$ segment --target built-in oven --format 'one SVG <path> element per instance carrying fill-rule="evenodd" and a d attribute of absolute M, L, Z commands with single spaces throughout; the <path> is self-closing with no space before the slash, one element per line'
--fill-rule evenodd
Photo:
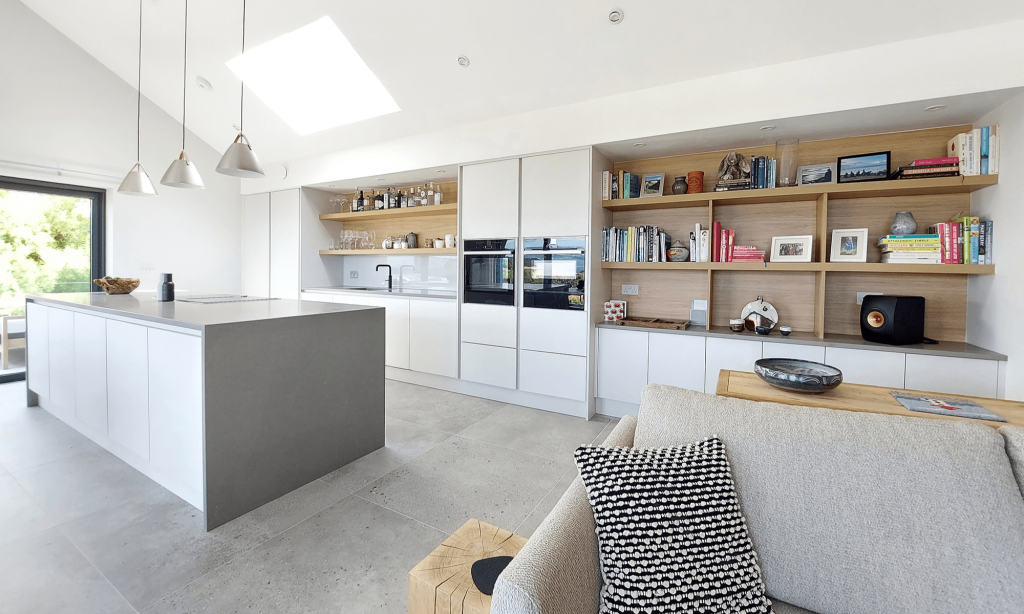
<path fill-rule="evenodd" d="M 584 311 L 585 306 L 585 261 L 586 237 L 529 238 L 523 240 L 523 307 L 535 308 Z"/>
<path fill-rule="evenodd" d="M 488 239 L 486 240 L 465 240 L 463 246 L 464 270 L 464 303 L 515 306 L 515 261 L 516 239 Z"/>

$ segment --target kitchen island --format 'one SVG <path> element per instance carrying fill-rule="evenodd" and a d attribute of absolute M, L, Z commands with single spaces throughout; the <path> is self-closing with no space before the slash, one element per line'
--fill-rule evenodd
<path fill-rule="evenodd" d="M 384 446 L 384 310 L 371 306 L 228 297 L 197 303 L 186 295 L 166 304 L 156 301 L 154 293 L 137 292 L 130 295 L 109 296 L 101 293 L 36 294 L 27 296 L 27 376 L 30 406 L 37 404 L 205 513 L 208 531 Z"/>

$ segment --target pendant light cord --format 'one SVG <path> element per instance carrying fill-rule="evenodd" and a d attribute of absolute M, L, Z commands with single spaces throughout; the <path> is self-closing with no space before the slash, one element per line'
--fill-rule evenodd
<path fill-rule="evenodd" d="M 185 126 L 186 106 L 187 78 L 187 12 L 188 0 L 185 0 L 185 11 L 184 34 L 184 47 L 183 70 L 183 115 L 182 124 L 183 128 L 182 133 L 182 150 L 185 151 L 185 134 L 186 130 Z"/>
<path fill-rule="evenodd" d="M 241 83 L 240 94 L 240 115 L 239 132 L 244 134 L 244 79 Z M 244 56 L 245 48 L 245 36 L 246 14 L 246 0 L 243 0 L 242 39 L 242 53 Z"/>
<path fill-rule="evenodd" d="M 142 49 L 143 10 L 143 0 L 140 0 L 139 23 L 139 45 L 138 80 L 137 122 L 137 162 L 141 162 L 141 71 Z"/>

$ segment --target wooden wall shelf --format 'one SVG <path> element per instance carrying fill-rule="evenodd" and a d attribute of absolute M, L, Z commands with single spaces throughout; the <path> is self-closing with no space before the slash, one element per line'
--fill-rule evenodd
<path fill-rule="evenodd" d="M 637 174 L 664 173 L 667 187 L 673 178 L 698 170 L 704 172 L 705 182 L 703 193 L 603 201 L 611 227 L 657 226 L 685 244 L 696 223 L 708 230 L 715 222 L 735 231 L 736 245 L 755 245 L 768 252 L 774 236 L 813 235 L 814 241 L 811 263 L 601 263 L 610 273 L 611 299 L 627 299 L 631 316 L 686 319 L 693 299 L 708 300 L 708 328 L 727 326 L 730 318 L 739 317 L 744 305 L 760 296 L 776 305 L 783 323 L 821 340 L 827 335 L 860 335 L 858 292 L 922 296 L 926 299 L 925 335 L 941 341 L 964 342 L 966 331 L 969 275 L 994 275 L 993 265 L 936 265 L 884 264 L 876 239 L 888 233 L 895 212 L 912 211 L 923 234 L 934 223 L 970 213 L 973 192 L 998 184 L 998 175 L 881 181 L 724 192 L 713 192 L 718 166 L 728 151 L 713 151 L 618 162 L 607 170 Z M 815 164 L 865 152 L 892 151 L 892 168 L 909 165 L 915 159 L 941 157 L 950 138 L 973 127 L 967 125 L 800 143 L 797 165 Z M 830 263 L 831 234 L 833 229 L 868 228 L 869 242 L 866 263 Z M 748 156 L 774 156 L 773 144 L 735 149 Z M 622 285 L 639 285 L 639 295 L 621 295 Z"/>
<path fill-rule="evenodd" d="M 457 248 L 408 248 L 406 249 L 376 249 L 372 250 L 368 249 L 348 250 L 320 250 L 319 255 L 365 255 L 388 256 L 419 255 L 452 255 L 457 253 Z"/>
<path fill-rule="evenodd" d="M 393 220 L 404 218 L 425 217 L 445 215 L 457 215 L 457 203 L 446 203 L 439 205 L 433 205 L 405 208 L 323 214 L 319 215 L 319 220 L 344 222 L 355 221 L 378 220 L 384 219 Z"/>
<path fill-rule="evenodd" d="M 990 275 L 995 273 L 995 265 L 939 265 L 864 263 L 739 263 L 734 262 L 724 263 L 715 262 L 709 263 L 677 262 L 660 263 L 636 262 L 602 262 L 603 269 L 654 270 L 745 271 L 754 271 L 777 272 L 781 271 L 798 272 L 814 272 L 825 271 L 829 272 L 870 273 L 888 274 L 897 273 L 951 275 Z"/>
<path fill-rule="evenodd" d="M 699 207 L 708 207 L 712 202 L 716 205 L 733 205 L 815 201 L 824 195 L 830 200 L 865 198 L 958 194 L 969 193 L 998 183 L 998 175 L 981 175 L 975 176 L 882 181 L 846 184 L 834 184 L 726 192 L 708 192 L 633 199 L 603 200 L 603 207 L 610 211 L 637 211 Z"/>

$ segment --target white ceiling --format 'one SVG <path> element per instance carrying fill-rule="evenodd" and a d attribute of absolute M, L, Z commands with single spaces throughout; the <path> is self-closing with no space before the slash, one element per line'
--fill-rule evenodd
<path fill-rule="evenodd" d="M 456 125 L 567 104 L 702 77 L 1024 18 L 1024 3 L 1017 0 L 983 0 L 965 10 L 961 0 L 862 0 L 855 5 L 787 0 L 730 3 L 671 0 L 584 0 L 495 2 L 476 0 L 394 0 L 382 3 L 360 0 L 248 0 L 247 46 L 257 45 L 329 14 L 402 108 L 401 112 L 300 137 L 250 93 L 246 99 L 246 132 L 264 163 L 341 150 Z M 232 141 L 238 119 L 239 82 L 224 64 L 240 53 L 241 0 L 192 0 L 189 5 L 188 128 L 220 152 Z M 25 4 L 134 87 L 137 79 L 138 0 L 22 0 Z M 145 0 L 142 92 L 173 117 L 181 118 L 181 73 L 184 0 Z M 611 26 L 606 13 L 618 6 L 626 11 L 623 23 Z M 937 61 L 933 58 L 894 58 L 891 65 L 877 67 L 880 72 L 896 69 L 900 61 Z M 215 86 L 212 92 L 199 90 L 194 81 L 200 74 Z M 460 68 L 455 59 L 462 53 L 471 58 L 470 68 Z M 813 79 L 813 75 L 793 75 L 792 79 Z"/>

